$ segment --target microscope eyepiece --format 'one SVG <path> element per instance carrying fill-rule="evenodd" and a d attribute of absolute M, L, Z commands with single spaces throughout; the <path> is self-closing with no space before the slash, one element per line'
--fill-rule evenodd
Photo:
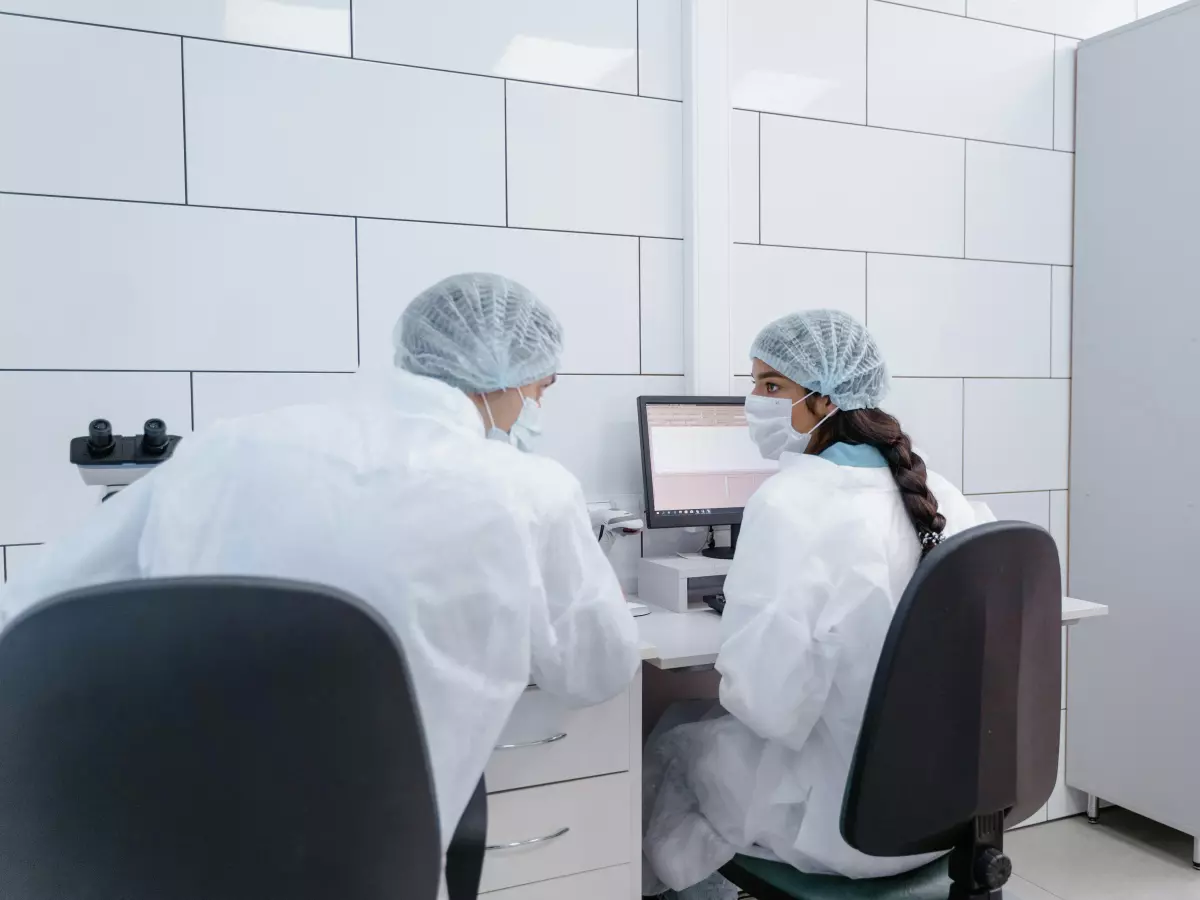
<path fill-rule="evenodd" d="M 115 445 L 111 424 L 108 420 L 100 418 L 94 420 L 89 424 L 87 446 L 89 454 L 94 457 L 103 457 L 112 453 Z"/>
<path fill-rule="evenodd" d="M 143 450 L 148 453 L 155 454 L 161 454 L 166 450 L 168 442 L 167 428 L 164 420 L 153 418 L 145 421 L 143 439 Z"/>

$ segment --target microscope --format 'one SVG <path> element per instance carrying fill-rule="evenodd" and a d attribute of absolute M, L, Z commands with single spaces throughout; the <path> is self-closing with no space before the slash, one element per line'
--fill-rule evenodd
<path fill-rule="evenodd" d="M 163 419 L 152 418 L 145 421 L 143 434 L 132 436 L 114 435 L 110 421 L 98 417 L 89 424 L 87 437 L 74 437 L 70 443 L 70 462 L 78 468 L 85 485 L 103 487 L 102 503 L 171 457 L 181 438 L 169 433 Z"/>

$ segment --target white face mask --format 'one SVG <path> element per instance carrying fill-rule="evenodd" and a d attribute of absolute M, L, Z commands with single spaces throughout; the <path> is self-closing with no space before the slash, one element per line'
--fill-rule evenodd
<path fill-rule="evenodd" d="M 508 443 L 524 452 L 532 452 L 535 443 L 542 433 L 541 420 L 541 406 L 531 398 L 524 396 L 518 388 L 518 393 L 522 398 L 522 408 L 511 428 L 507 432 L 497 427 L 485 394 L 483 398 L 484 406 L 491 424 L 487 432 L 487 438 Z"/>
<path fill-rule="evenodd" d="M 836 407 L 808 432 L 803 434 L 796 431 L 791 424 L 792 408 L 817 393 L 812 392 L 791 404 L 784 398 L 751 395 L 746 398 L 744 410 L 751 437 L 765 459 L 778 460 L 785 451 L 800 454 L 805 452 L 816 429 L 837 412 Z"/>

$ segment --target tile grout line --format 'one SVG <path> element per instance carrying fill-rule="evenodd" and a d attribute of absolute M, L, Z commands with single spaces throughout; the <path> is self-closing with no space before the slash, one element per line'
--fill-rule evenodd
<path fill-rule="evenodd" d="M 289 216 L 308 216 L 349 220 L 356 218 L 369 221 L 381 221 L 456 227 L 510 229 L 521 231 L 588 236 L 631 238 L 643 237 L 682 242 L 684 237 L 658 234 L 652 235 L 596 231 L 583 231 L 568 229 L 531 226 L 514 226 L 497 223 L 445 221 L 347 213 L 334 213 L 298 210 L 285 210 L 256 207 L 225 206 L 210 204 L 186 204 L 175 201 L 152 200 L 89 196 L 6 190 L 0 189 L 0 196 L 13 196 L 87 202 L 137 204 L 151 206 L 205 209 Z"/>
<path fill-rule="evenodd" d="M 120 369 L 92 368 L 88 369 L 42 368 L 0 368 L 0 374 L 124 374 L 157 375 L 175 374 L 204 375 L 214 374 L 227 375 L 308 375 L 351 376 L 357 374 L 356 370 L 323 370 L 315 369 L 305 370 L 235 369 L 133 369 L 126 368 Z M 568 377 L 622 378 L 631 377 L 685 377 L 684 372 L 649 372 L 637 371 L 615 372 L 598 372 L 560 371 L 558 375 Z M 925 380 L 940 380 L 935 377 Z M 1047 379 L 1026 379 L 1031 380 L 1051 380 Z"/>
<path fill-rule="evenodd" d="M 756 246 L 802 250 L 826 253 L 834 253 L 869 254 L 920 259 L 928 259 L 961 262 L 978 262 L 1017 266 L 1034 266 L 1047 268 L 1064 267 L 1061 263 L 995 259 L 982 257 L 951 256 L 946 254 L 916 253 L 882 250 L 871 250 L 859 248 L 822 247 L 807 245 L 755 242 L 733 241 L 732 244 L 738 246 Z"/>
<path fill-rule="evenodd" d="M 640 0 L 635 0 L 635 94 L 641 96 L 640 77 Z"/>
<path fill-rule="evenodd" d="M 186 105 L 186 82 L 184 38 L 180 36 L 180 64 L 181 86 L 181 109 L 183 168 L 184 205 L 189 205 L 187 150 Z"/>
<path fill-rule="evenodd" d="M 507 89 L 508 82 L 506 79 L 503 83 L 503 130 L 504 152 L 503 156 L 504 174 L 505 219 L 504 227 L 509 227 L 509 216 L 508 139 L 508 122 Z"/>
<path fill-rule="evenodd" d="M 967 260 L 967 239 L 968 229 L 967 222 L 968 192 L 968 180 L 967 176 L 969 149 L 968 144 L 964 139 L 963 156 L 963 248 L 962 258 Z"/>
<path fill-rule="evenodd" d="M 1052 67 L 1052 90 L 1051 94 L 1052 102 L 1051 131 L 1051 147 L 1057 150 L 1057 73 L 1058 51 L 1058 35 L 1053 37 Z"/>
<path fill-rule="evenodd" d="M 518 78 L 481 72 L 475 72 L 421 65 L 296 48 L 221 39 L 197 35 L 182 34 L 101 23 L 0 10 L 0 19 L 6 16 L 49 22 L 113 30 L 125 32 L 187 39 L 228 46 L 320 57 L 328 59 L 373 64 L 420 71 L 426 71 L 493 80 L 506 80 L 521 83 L 629 98 L 681 104 L 683 100 L 644 94 Z"/>
<path fill-rule="evenodd" d="M 966 443 L 967 431 L 967 379 L 963 378 L 961 382 L 962 393 L 961 398 L 961 436 L 960 440 L 961 454 L 961 473 L 962 489 L 965 494 L 967 487 L 967 447 Z"/>
<path fill-rule="evenodd" d="M 875 0 L 878 2 L 920 12 L 926 12 L 961 20 L 972 21 L 994 26 L 1031 33 L 1065 37 L 1075 40 L 1084 40 L 1070 35 L 1059 35 L 1054 32 L 973 16 L 968 11 L 961 14 L 947 12 L 922 6 L 916 7 L 899 0 Z M 970 0 L 967 0 L 964 9 L 968 8 Z"/>
<path fill-rule="evenodd" d="M 356 318 L 356 356 L 358 367 L 362 366 L 361 351 L 361 315 L 360 292 L 359 263 L 359 222 L 357 216 L 354 220 L 354 250 L 355 266 L 354 270 L 355 290 Z"/>
<path fill-rule="evenodd" d="M 857 128 L 863 128 L 895 133 L 938 138 L 949 140 L 962 140 L 989 145 L 1031 150 L 1069 155 L 1074 155 L 1074 150 L 1060 150 L 1052 146 L 1040 146 L 982 138 L 882 125 L 790 113 L 771 110 L 761 110 L 744 107 L 731 107 L 731 110 L 743 112 L 756 112 L 764 115 L 793 120 L 822 123 Z"/>
<path fill-rule="evenodd" d="M 1049 333 L 1050 337 L 1049 350 L 1049 377 L 1054 378 L 1055 338 L 1055 302 L 1054 267 L 1051 265 L 1049 275 L 1050 288 L 1049 291 Z"/>
<path fill-rule="evenodd" d="M 195 413 L 194 380 L 195 372 L 189 372 L 189 396 L 190 418 L 190 427 L 192 432 L 196 430 L 195 422 L 196 418 Z"/>
<path fill-rule="evenodd" d="M 757 154 L 758 158 L 757 169 L 758 182 L 757 189 L 757 203 L 758 225 L 757 243 L 761 245 L 763 242 L 762 225 L 762 209 L 763 205 L 762 182 L 762 112 L 758 113 L 757 124 L 758 135 L 757 144 Z"/>
<path fill-rule="evenodd" d="M 349 56 L 351 59 L 355 58 L 354 47 L 354 11 L 353 0 L 348 0 L 348 18 Z"/>
<path fill-rule="evenodd" d="M 864 126 L 870 127 L 869 103 L 870 89 L 870 43 L 869 39 L 870 25 L 870 13 L 871 5 L 870 0 L 863 0 L 865 5 L 864 12 L 864 120 Z"/>
<path fill-rule="evenodd" d="M 642 240 L 639 236 L 637 243 L 638 311 L 638 326 L 639 374 L 645 374 L 643 331 L 642 265 Z"/>
<path fill-rule="evenodd" d="M 863 253 L 864 267 L 864 327 L 869 328 L 870 316 L 869 318 L 870 306 L 869 275 L 869 253 Z"/>

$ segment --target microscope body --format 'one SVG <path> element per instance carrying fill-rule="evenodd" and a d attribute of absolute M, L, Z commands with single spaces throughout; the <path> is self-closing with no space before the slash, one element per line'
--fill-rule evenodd
<path fill-rule="evenodd" d="M 149 419 L 145 424 L 143 434 L 132 436 L 113 435 L 110 421 L 97 418 L 90 423 L 87 436 L 73 438 L 70 443 L 70 460 L 78 469 L 85 484 L 104 488 L 102 501 L 108 499 L 120 490 L 137 480 L 171 457 L 181 438 L 168 433 L 166 425 L 161 419 Z"/>

